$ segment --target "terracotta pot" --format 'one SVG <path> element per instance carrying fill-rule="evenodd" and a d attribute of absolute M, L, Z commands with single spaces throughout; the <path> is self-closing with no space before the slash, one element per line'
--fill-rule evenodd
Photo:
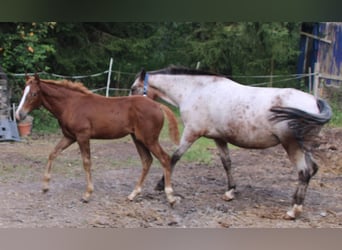
<path fill-rule="evenodd" d="M 29 135 L 31 134 L 32 124 L 33 123 L 19 123 L 18 126 L 18 128 L 20 136 L 24 137 Z"/>

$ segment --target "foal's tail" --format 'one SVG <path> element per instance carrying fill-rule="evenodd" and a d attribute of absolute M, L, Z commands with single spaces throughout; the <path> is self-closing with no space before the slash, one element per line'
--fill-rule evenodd
<path fill-rule="evenodd" d="M 332 116 L 332 110 L 329 104 L 325 101 L 321 99 L 317 99 L 317 105 L 320 112 L 316 114 L 309 113 L 295 108 L 285 107 L 274 107 L 269 110 L 274 113 L 273 114 L 270 119 L 272 121 L 288 121 L 288 126 L 293 132 L 297 140 L 303 145 L 305 138 L 313 136 L 318 133 L 320 128 L 325 124 L 329 122 Z"/>
<path fill-rule="evenodd" d="M 178 123 L 176 118 L 172 110 L 165 105 L 160 103 L 160 106 L 166 116 L 166 117 L 168 121 L 169 135 L 171 139 L 174 143 L 178 145 L 179 143 L 179 134 Z"/>

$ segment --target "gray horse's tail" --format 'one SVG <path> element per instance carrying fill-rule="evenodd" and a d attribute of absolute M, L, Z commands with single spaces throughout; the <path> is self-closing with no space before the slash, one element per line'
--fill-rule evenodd
<path fill-rule="evenodd" d="M 332 110 L 329 104 L 325 101 L 321 99 L 317 99 L 317 105 L 320 111 L 318 114 L 314 114 L 303 111 L 299 109 L 287 107 L 274 107 L 269 110 L 273 113 L 270 119 L 272 121 L 280 122 L 283 121 L 288 121 L 288 126 L 293 132 L 296 138 L 300 144 L 304 147 L 303 142 L 313 136 L 317 135 L 321 127 L 325 124 L 329 122 L 332 116 Z"/>

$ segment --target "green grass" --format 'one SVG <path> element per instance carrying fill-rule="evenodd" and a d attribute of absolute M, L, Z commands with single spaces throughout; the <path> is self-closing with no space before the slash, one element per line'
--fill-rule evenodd
<path fill-rule="evenodd" d="M 181 159 L 188 162 L 195 162 L 207 164 L 211 163 L 212 160 L 214 156 L 213 154 L 213 150 L 211 150 L 216 148 L 214 141 L 209 139 L 205 138 L 202 137 L 196 141 L 195 142 L 188 150 Z"/>
<path fill-rule="evenodd" d="M 338 103 L 334 102 L 331 102 L 331 106 L 333 111 L 333 115 L 331 121 L 330 120 L 330 125 L 334 127 L 342 127 L 342 111 L 339 107 Z"/>

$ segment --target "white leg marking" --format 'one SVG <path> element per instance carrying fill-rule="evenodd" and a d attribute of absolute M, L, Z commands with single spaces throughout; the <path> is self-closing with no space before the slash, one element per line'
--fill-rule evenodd
<path fill-rule="evenodd" d="M 223 200 L 228 201 L 232 200 L 236 197 L 234 195 L 235 189 L 230 189 L 230 190 L 225 192 L 225 193 L 222 197 Z"/>
<path fill-rule="evenodd" d="M 24 90 L 24 93 L 22 98 L 19 104 L 18 108 L 16 112 L 16 117 L 19 121 L 20 120 L 19 113 L 26 100 L 26 98 L 30 90 L 30 86 L 26 86 Z"/>
<path fill-rule="evenodd" d="M 181 199 L 179 197 L 175 197 L 173 194 L 173 190 L 172 187 L 165 187 L 164 191 L 165 191 L 167 198 L 168 201 L 171 205 L 172 206 L 178 201 Z"/>
<path fill-rule="evenodd" d="M 133 201 L 134 198 L 139 194 L 140 194 L 142 189 L 139 187 L 140 188 L 135 188 L 128 197 L 129 200 L 132 201 Z"/>
<path fill-rule="evenodd" d="M 301 205 L 294 204 L 293 208 L 286 213 L 285 219 L 289 219 L 293 220 L 297 218 L 302 212 L 303 210 L 303 206 Z"/>

